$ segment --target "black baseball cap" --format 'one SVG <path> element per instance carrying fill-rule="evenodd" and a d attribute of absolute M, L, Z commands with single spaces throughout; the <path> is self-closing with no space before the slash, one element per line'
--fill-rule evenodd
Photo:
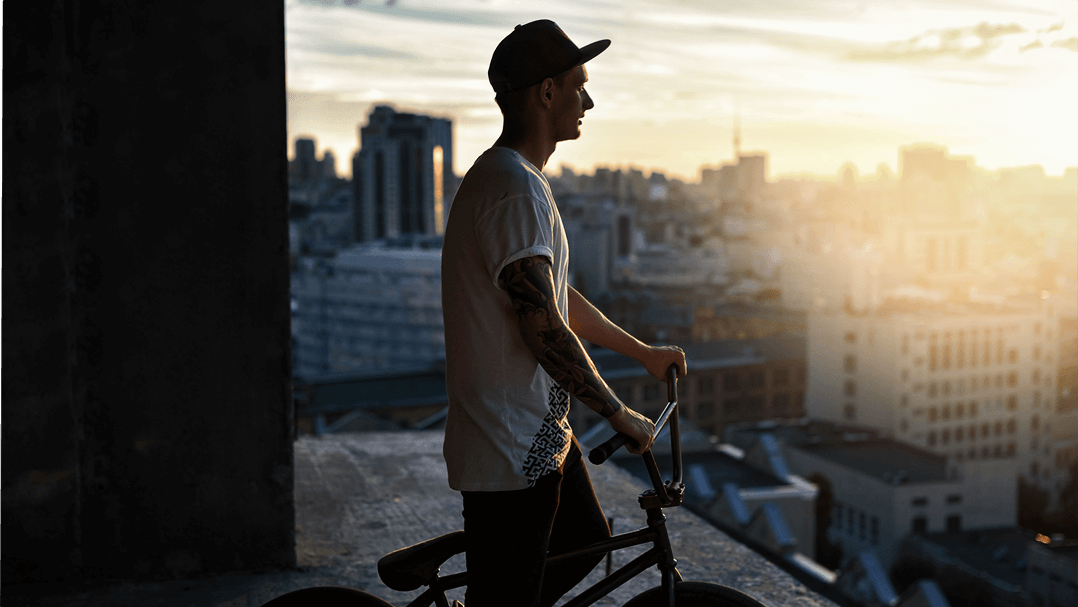
<path fill-rule="evenodd" d="M 488 78 L 495 92 L 500 93 L 521 90 L 540 83 L 547 78 L 551 78 L 590 60 L 605 50 L 612 42 L 607 39 L 597 41 L 580 48 L 573 43 L 557 24 L 549 20 L 537 20 L 517 27 L 501 41 L 493 53 L 488 71 Z"/>

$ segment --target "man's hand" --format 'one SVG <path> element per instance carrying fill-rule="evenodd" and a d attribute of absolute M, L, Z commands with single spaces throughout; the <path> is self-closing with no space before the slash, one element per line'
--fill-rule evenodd
<path fill-rule="evenodd" d="M 608 419 L 611 427 L 616 431 L 626 434 L 632 439 L 625 447 L 630 453 L 641 454 L 652 446 L 654 424 L 650 419 L 634 411 L 623 404 L 620 409 Z"/>
<path fill-rule="evenodd" d="M 678 366 L 677 378 L 685 377 L 687 370 L 685 355 L 682 349 L 676 346 L 648 346 L 642 357 L 637 360 L 645 367 L 649 374 L 663 382 L 667 380 L 666 371 L 672 363 Z"/>

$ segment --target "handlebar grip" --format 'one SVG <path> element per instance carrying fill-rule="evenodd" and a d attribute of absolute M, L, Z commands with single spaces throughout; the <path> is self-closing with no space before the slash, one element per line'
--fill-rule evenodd
<path fill-rule="evenodd" d="M 630 442 L 630 437 L 626 434 L 620 432 L 589 452 L 588 459 L 592 464 L 599 465 L 603 463 L 615 452 L 623 446 Z"/>

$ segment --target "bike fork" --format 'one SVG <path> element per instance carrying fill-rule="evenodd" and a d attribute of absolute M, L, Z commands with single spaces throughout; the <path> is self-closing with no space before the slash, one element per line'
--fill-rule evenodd
<path fill-rule="evenodd" d="M 675 584 L 683 579 L 676 567 L 677 561 L 673 557 L 673 553 L 667 530 L 665 525 L 666 517 L 660 508 L 647 509 L 647 524 L 656 530 L 657 534 L 655 540 L 656 546 L 661 550 L 661 557 L 658 564 L 661 574 L 663 594 L 667 597 L 667 607 L 675 607 Z"/>

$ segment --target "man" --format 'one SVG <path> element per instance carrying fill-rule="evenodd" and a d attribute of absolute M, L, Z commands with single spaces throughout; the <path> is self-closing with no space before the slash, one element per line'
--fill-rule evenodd
<path fill-rule="evenodd" d="M 487 74 L 503 116 L 503 132 L 492 148 L 482 154 L 465 176 L 452 203 L 442 249 L 442 294 L 447 356 L 446 371 L 450 405 L 444 447 L 450 485 L 463 495 L 469 578 L 467 607 L 550 605 L 587 575 L 601 557 L 545 570 L 546 552 L 562 552 L 611 535 L 567 420 L 570 394 L 606 418 L 613 429 L 631 436 L 630 452 L 640 453 L 650 447 L 653 422 L 623 405 L 599 375 L 581 343 L 581 338 L 636 359 L 659 380 L 672 363 L 685 374 L 685 358 L 680 348 L 648 346 L 615 326 L 567 283 L 568 249 L 558 210 L 542 170 L 558 142 L 579 137 L 582 116 L 595 105 L 583 86 L 588 78 L 583 64 L 610 46 L 609 39 L 578 48 L 551 20 L 518 25 L 495 49 Z"/>

